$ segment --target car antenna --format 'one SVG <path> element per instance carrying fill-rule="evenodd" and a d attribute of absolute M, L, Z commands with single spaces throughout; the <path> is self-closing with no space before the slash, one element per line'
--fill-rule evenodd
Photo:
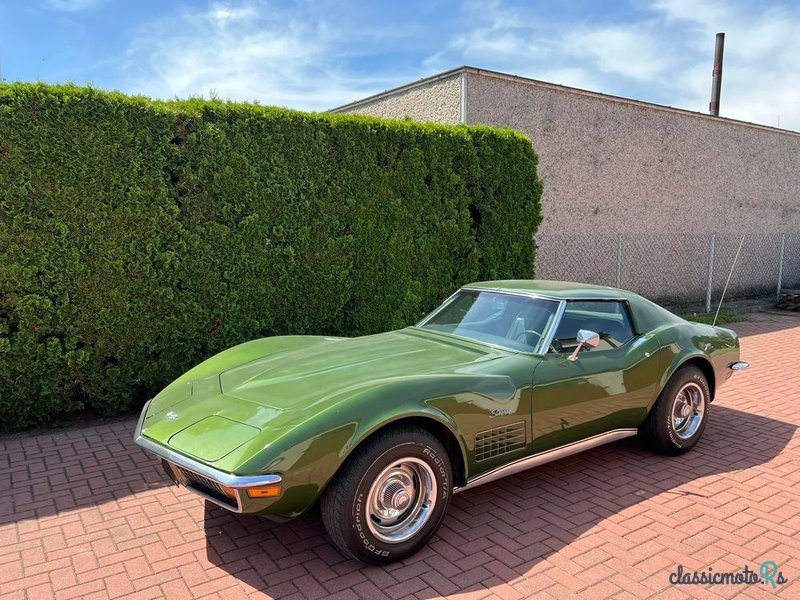
<path fill-rule="evenodd" d="M 745 239 L 745 234 L 743 234 L 738 248 L 735 256 L 725 285 L 715 314 L 712 324 L 714 326 L 718 317 L 724 297 L 738 259 L 741 250 Z"/>

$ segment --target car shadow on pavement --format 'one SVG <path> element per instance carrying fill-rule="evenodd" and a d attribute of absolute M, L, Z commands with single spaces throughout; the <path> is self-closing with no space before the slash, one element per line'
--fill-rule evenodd
<path fill-rule="evenodd" d="M 207 502 L 204 521 L 208 560 L 250 587 L 280 599 L 298 592 L 319 598 L 351 587 L 362 597 L 398 597 L 416 593 L 419 598 L 478 590 L 489 581 L 508 583 L 603 522 L 651 498 L 676 503 L 676 513 L 700 496 L 712 505 L 722 501 L 719 482 L 705 488 L 702 480 L 763 465 L 778 456 L 792 439 L 797 425 L 713 404 L 704 437 L 694 450 L 680 457 L 658 456 L 643 448 L 636 440 L 626 440 L 570 457 L 456 495 L 438 532 L 421 552 L 405 561 L 380 568 L 345 559 L 330 545 L 317 511 L 285 523 L 276 523 L 258 517 L 234 514 Z M 688 514 L 677 519 L 676 527 L 693 518 Z"/>

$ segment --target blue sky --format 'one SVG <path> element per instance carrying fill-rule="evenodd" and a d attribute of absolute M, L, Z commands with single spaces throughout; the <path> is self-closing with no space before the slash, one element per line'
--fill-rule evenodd
<path fill-rule="evenodd" d="M 800 131 L 800 3 L 745 0 L 516 1 L 512 0 L 437 1 L 333 0 L 276 1 L 260 0 L 1 0 L 0 5 L 0 69 L 5 80 L 89 83 L 97 87 L 165 98 L 215 94 L 220 97 L 311 110 L 323 110 L 463 64 L 502 71 L 596 91 L 706 112 L 708 108 L 715 32 L 727 32 L 721 113 L 726 116 Z"/>

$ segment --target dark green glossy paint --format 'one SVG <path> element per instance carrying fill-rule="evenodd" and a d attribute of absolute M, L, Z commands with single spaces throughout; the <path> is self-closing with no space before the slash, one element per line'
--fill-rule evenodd
<path fill-rule="evenodd" d="M 562 355 L 547 355 L 534 373 L 534 419 L 536 424 L 535 451 L 544 451 L 602 433 L 610 429 L 638 427 L 645 417 L 647 407 L 658 391 L 656 387 L 662 354 L 657 336 L 645 333 L 620 348 L 583 353 L 576 362 L 570 362 Z"/>
<path fill-rule="evenodd" d="M 717 386 L 729 376 L 727 365 L 738 359 L 738 340 L 730 330 L 687 322 L 635 294 L 612 289 L 555 282 L 502 282 L 475 283 L 470 286 L 532 292 L 556 299 L 613 297 L 627 300 L 638 336 L 618 349 L 581 353 L 577 362 L 568 361 L 565 354 L 538 355 L 512 351 L 413 327 L 361 338 L 291 336 L 260 339 L 230 349 L 202 363 L 171 384 L 152 401 L 143 421 L 143 436 L 224 472 L 242 475 L 281 474 L 283 493 L 278 499 L 260 500 L 243 499 L 243 511 L 293 516 L 309 509 L 346 457 L 372 432 L 400 419 L 422 418 L 448 429 L 455 441 L 452 459 L 464 465 L 465 478 L 459 484 L 509 462 L 613 429 L 638 427 L 672 373 L 687 360 L 698 359 L 713 370 Z M 524 422 L 526 444 L 517 450 L 486 460 L 475 460 L 475 436 L 481 431 Z"/>

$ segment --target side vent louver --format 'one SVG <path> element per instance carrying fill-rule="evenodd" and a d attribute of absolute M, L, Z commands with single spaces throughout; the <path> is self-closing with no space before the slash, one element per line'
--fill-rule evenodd
<path fill-rule="evenodd" d="M 524 448 L 526 444 L 526 430 L 525 421 L 515 423 L 480 432 L 476 434 L 475 445 L 475 460 L 480 461 L 489 459 L 516 450 Z"/>

